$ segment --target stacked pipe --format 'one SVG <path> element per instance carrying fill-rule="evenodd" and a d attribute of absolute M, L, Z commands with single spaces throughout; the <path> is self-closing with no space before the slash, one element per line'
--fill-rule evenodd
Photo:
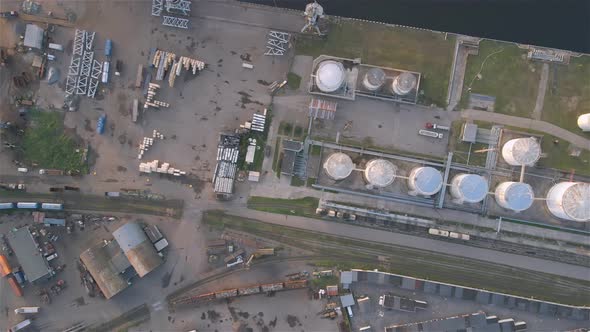
<path fill-rule="evenodd" d="M 150 147 L 154 144 L 154 139 L 164 139 L 164 135 L 159 132 L 155 130 L 154 129 L 152 137 L 144 137 L 142 142 L 139 146 L 139 150 L 138 159 L 141 160 L 143 156 L 144 153 L 148 151 Z"/>
<path fill-rule="evenodd" d="M 154 161 L 139 164 L 139 171 L 142 173 L 154 173 L 167 174 L 171 175 L 176 176 L 186 175 L 186 172 L 180 170 L 175 168 L 170 167 L 170 163 L 162 163 L 160 166 L 159 160 L 152 160 Z"/>
<path fill-rule="evenodd" d="M 149 107 L 153 107 L 157 108 L 162 107 L 166 107 L 166 108 L 170 106 L 170 104 L 162 101 L 154 100 L 157 91 L 160 87 L 160 85 L 158 84 L 153 83 L 149 83 L 148 88 L 147 98 L 145 103 L 144 104 L 144 109 L 146 109 Z"/>

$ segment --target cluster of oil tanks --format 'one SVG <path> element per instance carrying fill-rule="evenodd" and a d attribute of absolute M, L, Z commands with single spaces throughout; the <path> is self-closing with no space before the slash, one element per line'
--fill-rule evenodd
<path fill-rule="evenodd" d="M 363 77 L 362 83 L 363 89 L 373 92 L 384 89 L 393 94 L 403 96 L 408 94 L 417 87 L 418 79 L 415 74 L 408 72 L 402 72 L 393 77 L 388 77 L 384 70 L 377 67 L 368 70 Z M 332 93 L 345 86 L 347 76 L 344 66 L 341 62 L 333 60 L 324 60 L 318 65 L 315 76 L 315 84 L 319 90 L 325 93 Z"/>
<path fill-rule="evenodd" d="M 579 182 L 562 182 L 553 186 L 548 193 L 546 199 L 547 208 L 555 217 L 575 221 L 590 221 L 590 184 Z M 464 173 L 460 173 L 452 178 L 450 184 L 450 193 L 454 203 L 458 204 L 469 203 L 479 203 L 489 194 L 488 180 L 481 175 Z M 531 207 L 535 199 L 533 188 L 529 184 L 520 182 L 506 181 L 497 185 L 493 194 L 498 205 L 503 208 L 516 212 L 524 211 Z M 441 172 L 435 168 L 427 166 L 420 166 L 411 170 L 407 180 L 410 195 L 419 196 L 432 196 L 438 193 L 445 184 Z M 363 171 L 363 176 L 369 189 L 378 189 L 386 187 L 392 184 L 397 176 L 398 168 L 391 161 L 379 158 L 375 158 L 367 162 Z M 345 180 L 356 168 L 350 156 L 341 152 L 336 152 L 327 157 L 323 165 L 324 172 L 332 179 L 336 181 Z M 534 163 L 539 157 L 534 154 L 518 155 L 520 144 L 533 144 L 529 142 L 516 142 L 509 145 L 507 150 L 512 159 L 522 164 Z"/>

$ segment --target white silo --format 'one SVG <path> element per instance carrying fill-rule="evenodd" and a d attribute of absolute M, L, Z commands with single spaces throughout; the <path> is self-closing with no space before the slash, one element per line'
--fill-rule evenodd
<path fill-rule="evenodd" d="M 400 95 L 406 95 L 412 91 L 416 87 L 417 79 L 415 75 L 408 72 L 404 72 L 399 75 L 395 77 L 392 83 L 392 90 L 395 94 Z"/>
<path fill-rule="evenodd" d="M 496 187 L 495 196 L 496 201 L 501 207 L 518 212 L 528 209 L 532 204 L 534 200 L 534 195 L 532 187 L 528 184 L 520 182 L 511 182 L 510 181 L 501 183 Z"/>
<path fill-rule="evenodd" d="M 590 221 L 590 183 L 574 182 L 562 182 L 553 186 L 548 192 L 546 201 L 549 211 L 556 217 L 568 220 L 584 222 Z"/>
<path fill-rule="evenodd" d="M 382 87 L 386 80 L 386 74 L 382 69 L 378 68 L 373 68 L 368 70 L 364 76 L 362 84 L 366 90 L 373 91 L 377 91 Z"/>
<path fill-rule="evenodd" d="M 470 203 L 477 203 L 482 201 L 486 196 L 489 190 L 488 181 L 482 176 L 475 174 L 468 174 L 464 173 L 455 176 L 451 182 L 450 193 L 456 203 L 462 204 L 463 202 Z"/>
<path fill-rule="evenodd" d="M 590 113 L 585 113 L 587 114 L 583 114 L 578 117 L 577 123 L 580 129 L 585 132 L 590 132 Z"/>
<path fill-rule="evenodd" d="M 367 162 L 366 167 L 364 171 L 364 176 L 370 187 L 375 187 L 380 188 L 385 187 L 393 183 L 395 179 L 397 171 L 397 167 L 389 161 L 382 159 L 374 159 Z"/>
<path fill-rule="evenodd" d="M 339 62 L 332 60 L 325 60 L 320 63 L 316 72 L 315 80 L 316 86 L 323 92 L 330 93 L 335 91 L 341 88 L 344 82 L 345 78 L 345 70 L 343 65 Z"/>
<path fill-rule="evenodd" d="M 502 152 L 502 157 L 509 165 L 516 166 L 532 166 L 537 162 L 541 154 L 541 147 L 535 138 L 531 137 L 526 138 L 518 138 L 510 140 L 503 145 Z"/>
<path fill-rule="evenodd" d="M 351 158 L 347 155 L 340 152 L 331 154 L 324 163 L 323 167 L 327 175 L 334 180 L 341 180 L 347 178 L 351 174 L 354 169 L 354 165 Z"/>
<path fill-rule="evenodd" d="M 443 183 L 443 179 L 441 173 L 436 169 L 432 167 L 415 167 L 410 173 L 408 180 L 408 185 L 410 189 L 409 195 L 417 195 L 430 196 L 435 194 L 439 192 L 442 187 Z"/>

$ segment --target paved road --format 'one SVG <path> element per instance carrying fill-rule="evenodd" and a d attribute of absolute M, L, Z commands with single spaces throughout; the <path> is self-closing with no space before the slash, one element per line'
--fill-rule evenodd
<path fill-rule="evenodd" d="M 542 67 L 541 77 L 539 81 L 538 92 L 535 107 L 533 111 L 532 117 L 536 120 L 540 120 L 544 104 L 544 100 L 546 92 L 549 73 L 549 65 L 545 62 Z"/>
<path fill-rule="evenodd" d="M 330 234 L 343 237 L 347 237 L 365 241 L 369 241 L 393 244 L 410 248 L 425 250 L 457 256 L 502 264 L 513 267 L 525 269 L 583 280 L 590 280 L 590 268 L 550 261 L 518 255 L 442 241 L 362 227 L 302 217 L 277 215 L 253 210 L 243 207 L 236 207 L 230 208 L 229 212 L 243 217 L 255 219 L 274 224 Z"/>
<path fill-rule="evenodd" d="M 490 122 L 534 130 L 543 132 L 557 137 L 583 149 L 590 149 L 590 140 L 584 138 L 557 126 L 544 121 L 530 119 L 490 112 L 470 109 L 461 111 L 461 116 L 468 119 L 485 121 Z"/>

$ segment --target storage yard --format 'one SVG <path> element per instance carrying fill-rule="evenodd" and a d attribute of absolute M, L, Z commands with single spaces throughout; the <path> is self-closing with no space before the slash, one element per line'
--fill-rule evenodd
<path fill-rule="evenodd" d="M 590 180 L 587 175 L 590 117 L 575 109 L 578 127 L 556 128 L 552 107 L 535 106 L 536 120 L 503 117 L 519 114 L 507 98 L 480 94 L 498 91 L 486 82 L 461 82 L 479 60 L 477 38 L 328 17 L 319 3 L 312 2 L 299 12 L 229 1 L 56 2 L 8 1 L 0 19 L 0 228 L 0 300 L 7 310 L 0 328 L 15 330 L 110 331 L 126 330 L 307 331 L 400 331 L 423 328 L 460 330 L 471 327 L 509 331 L 548 329 L 572 330 L 588 323 L 590 202 Z M 585 55 L 555 53 L 529 47 L 529 54 L 518 62 L 531 68 L 584 63 Z M 526 76 L 533 82 L 535 93 L 537 73 Z M 489 54 L 486 40 L 481 53 Z"/>

